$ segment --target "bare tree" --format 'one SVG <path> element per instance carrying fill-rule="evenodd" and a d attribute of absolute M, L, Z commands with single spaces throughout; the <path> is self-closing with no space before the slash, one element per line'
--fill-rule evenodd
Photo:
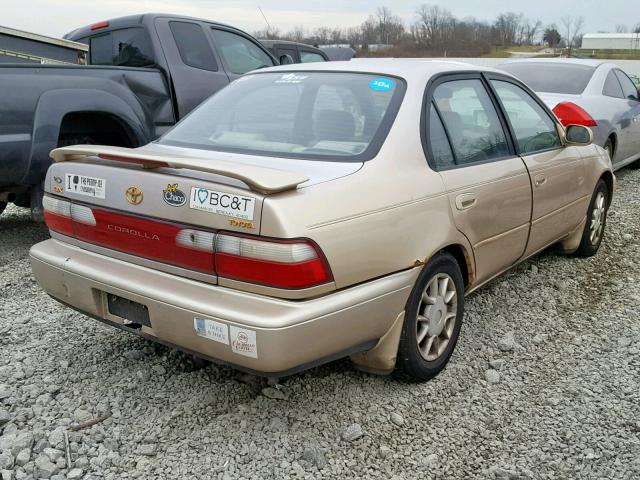
<path fill-rule="evenodd" d="M 444 47 L 451 35 L 455 21 L 454 17 L 449 10 L 436 6 L 425 5 L 420 6 L 416 12 L 417 17 L 416 32 L 418 36 L 418 40 L 428 45 L 435 47 Z"/>
<path fill-rule="evenodd" d="M 617 24 L 615 27 L 615 33 L 627 33 L 628 31 L 627 25 L 621 24 Z"/>
<path fill-rule="evenodd" d="M 327 27 L 324 26 L 314 29 L 312 37 L 315 41 L 312 43 L 316 43 L 320 45 L 324 44 L 328 44 L 330 39 L 331 33 L 331 29 Z"/>
<path fill-rule="evenodd" d="M 518 34 L 523 18 L 523 14 L 516 14 L 512 12 L 502 13 L 497 17 L 494 25 L 498 36 L 498 40 L 501 45 L 506 46 L 512 45 L 517 42 Z"/>
<path fill-rule="evenodd" d="M 378 25 L 378 43 L 390 44 L 394 44 L 401 40 L 405 32 L 405 28 L 403 22 L 398 16 L 394 15 L 388 7 L 384 6 L 377 9 L 374 16 Z"/>
<path fill-rule="evenodd" d="M 561 22 L 564 28 L 564 39 L 566 43 L 568 50 L 568 54 L 570 57 L 572 49 L 578 44 L 582 37 L 581 31 L 584 21 L 584 17 L 577 17 L 565 16 L 561 18 Z"/>
<path fill-rule="evenodd" d="M 289 32 L 286 35 L 287 38 L 294 41 L 301 42 L 305 37 L 306 36 L 304 27 L 301 25 L 297 25 L 299 26 L 296 26 Z"/>

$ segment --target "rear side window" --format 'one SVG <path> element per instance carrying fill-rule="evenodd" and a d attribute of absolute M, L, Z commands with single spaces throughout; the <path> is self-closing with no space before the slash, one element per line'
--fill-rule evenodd
<path fill-rule="evenodd" d="M 450 81 L 439 85 L 434 90 L 433 99 L 444 124 L 453 148 L 457 164 L 460 165 L 497 159 L 505 157 L 510 154 L 505 134 L 496 111 L 485 88 L 480 80 L 476 79 Z"/>
<path fill-rule="evenodd" d="M 516 138 L 520 154 L 528 154 L 560 147 L 562 144 L 554 121 L 532 97 L 523 89 L 509 82 L 492 80 L 493 85 L 506 113 Z"/>
<path fill-rule="evenodd" d="M 112 65 L 112 37 L 110 33 L 90 38 L 90 60 L 92 65 Z"/>
<path fill-rule="evenodd" d="M 428 138 L 432 159 L 437 170 L 449 168 L 455 165 L 453 153 L 440 118 L 432 102 L 430 106 L 429 119 L 429 133 Z"/>
<path fill-rule="evenodd" d="M 501 65 L 497 67 L 515 76 L 536 92 L 541 92 L 580 95 L 585 89 L 593 75 L 595 67 L 584 65 L 567 63 L 543 62 L 515 62 Z"/>
<path fill-rule="evenodd" d="M 155 64 L 151 43 L 147 31 L 143 28 L 136 27 L 117 30 L 90 38 L 90 59 L 92 65 L 109 65 L 118 66 L 141 67 L 151 66 Z"/>
<path fill-rule="evenodd" d="M 185 65 L 204 70 L 214 71 L 218 70 L 217 64 L 209 43 L 201 26 L 194 23 L 173 21 L 168 23 L 177 46 L 181 59 Z"/>
<path fill-rule="evenodd" d="M 608 74 L 604 84 L 602 95 L 618 98 L 624 98 L 623 91 L 613 69 Z"/>
<path fill-rule="evenodd" d="M 325 60 L 320 54 L 313 52 L 312 52 L 301 50 L 301 62 L 303 63 L 324 62 Z"/>
<path fill-rule="evenodd" d="M 216 29 L 212 29 L 215 41 L 221 55 L 229 71 L 235 74 L 243 74 L 250 71 L 275 65 L 270 57 L 260 48 L 250 40 L 240 35 L 230 32 Z"/>
<path fill-rule="evenodd" d="M 113 38 L 113 65 L 118 66 L 142 67 L 154 65 L 155 61 L 153 56 L 151 44 L 147 31 L 143 28 L 128 28 L 126 29 L 116 30 L 112 32 Z"/>
<path fill-rule="evenodd" d="M 628 99 L 637 100 L 638 98 L 638 91 L 633 83 L 626 74 L 621 71 L 616 69 L 614 71 L 619 81 L 623 91 L 624 98 Z"/>

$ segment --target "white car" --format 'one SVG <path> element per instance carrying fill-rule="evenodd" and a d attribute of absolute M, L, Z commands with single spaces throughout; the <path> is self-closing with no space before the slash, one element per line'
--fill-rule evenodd
<path fill-rule="evenodd" d="M 640 95 L 636 86 L 629 77 L 614 63 L 599 60 L 579 59 L 553 59 L 545 58 L 516 60 L 502 64 L 497 67 L 517 77 L 529 86 L 549 106 L 564 125 L 577 124 L 590 127 L 594 135 L 594 142 L 607 150 L 611 158 L 614 171 L 640 159 Z"/>

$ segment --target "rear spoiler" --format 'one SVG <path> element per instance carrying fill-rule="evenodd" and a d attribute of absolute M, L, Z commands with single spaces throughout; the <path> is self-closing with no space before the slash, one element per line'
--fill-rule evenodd
<path fill-rule="evenodd" d="M 222 160 L 145 153 L 128 148 L 107 146 L 85 145 L 76 145 L 74 146 L 58 148 L 51 151 L 50 156 L 56 162 L 85 160 L 94 157 L 105 160 L 110 160 L 143 165 L 146 168 L 163 168 L 188 169 L 220 175 L 236 179 L 242 181 L 253 191 L 266 194 L 280 192 L 295 189 L 310 178 L 298 173 L 263 167 L 249 165 Z"/>

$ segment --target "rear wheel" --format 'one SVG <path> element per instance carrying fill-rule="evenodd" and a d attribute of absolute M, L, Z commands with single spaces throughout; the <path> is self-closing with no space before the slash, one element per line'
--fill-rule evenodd
<path fill-rule="evenodd" d="M 588 257 L 593 255 L 597 252 L 604 237 L 609 198 L 607 183 L 601 178 L 597 184 L 592 197 L 587 214 L 587 218 L 582 237 L 581 242 L 576 252 L 578 256 Z"/>
<path fill-rule="evenodd" d="M 464 305 L 464 283 L 460 268 L 454 257 L 447 253 L 440 253 L 433 258 L 422 271 L 409 298 L 398 353 L 398 362 L 403 371 L 416 380 L 427 380 L 438 374 L 445 366 L 449 360 L 457 342 L 462 322 Z"/>

